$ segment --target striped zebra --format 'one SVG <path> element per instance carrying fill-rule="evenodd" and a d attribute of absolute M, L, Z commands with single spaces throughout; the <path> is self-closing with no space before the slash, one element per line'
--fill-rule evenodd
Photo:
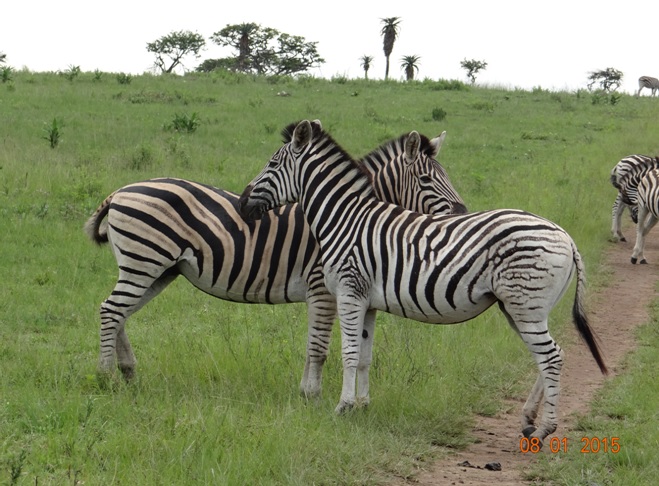
<path fill-rule="evenodd" d="M 653 77 L 647 76 L 641 76 L 639 79 L 639 89 L 636 96 L 640 96 L 640 93 L 643 88 L 647 88 L 651 90 L 651 96 L 655 96 L 656 93 L 659 88 L 659 79 Z"/>
<path fill-rule="evenodd" d="M 109 242 L 119 268 L 119 276 L 115 288 L 101 306 L 100 354 L 99 369 L 110 374 L 117 364 L 126 379 L 133 378 L 136 360 L 125 330 L 126 320 L 157 295 L 180 274 L 199 289 L 217 298 L 238 302 L 275 304 L 307 301 L 309 333 L 306 362 L 300 389 L 307 396 L 319 395 L 321 387 L 322 367 L 328 353 L 331 329 L 336 315 L 335 301 L 324 285 L 317 246 L 298 205 L 290 205 L 269 213 L 259 222 L 246 224 L 237 212 L 238 195 L 206 185 L 181 179 L 163 178 L 128 185 L 109 195 L 88 221 L 84 230 L 98 245 Z M 372 176 L 375 192 L 387 200 L 406 205 L 409 209 L 437 213 L 463 213 L 467 210 L 441 165 L 435 160 L 445 136 L 445 132 L 432 140 L 404 135 L 383 145 L 362 159 L 361 167 Z M 286 140 L 290 140 L 295 123 L 282 132 Z"/>
<path fill-rule="evenodd" d="M 610 178 L 612 185 L 619 191 L 612 207 L 612 235 L 614 240 L 619 241 L 626 241 L 621 229 L 621 220 L 625 207 L 629 208 L 633 222 L 637 224 L 637 189 L 641 180 L 647 172 L 659 166 L 659 158 L 642 155 L 630 155 L 622 159 L 612 168 Z"/>
<path fill-rule="evenodd" d="M 647 262 L 643 254 L 645 243 L 645 238 L 650 231 L 656 224 L 659 219 L 659 169 L 655 168 L 645 174 L 638 186 L 638 199 L 637 203 L 638 211 L 637 236 L 631 259 L 632 264 L 640 263 L 645 265 Z"/>
<path fill-rule="evenodd" d="M 375 311 L 380 310 L 427 323 L 448 324 L 470 320 L 497 303 L 511 326 L 520 336 L 536 360 L 539 376 L 523 408 L 522 427 L 524 435 L 542 440 L 556 429 L 560 374 L 564 353 L 548 332 L 548 315 L 567 289 L 576 270 L 577 277 L 573 314 L 576 327 L 603 373 L 608 372 L 594 335 L 587 321 L 583 307 L 585 284 L 584 264 L 572 238 L 554 223 L 524 211 L 508 209 L 485 211 L 463 215 L 435 216 L 422 215 L 376 199 L 367 177 L 334 140 L 315 123 L 303 120 L 295 129 L 292 140 L 278 150 L 263 170 L 244 190 L 239 203 L 241 214 L 249 220 L 285 203 L 298 201 L 322 252 L 325 281 L 330 292 L 336 296 L 341 330 L 344 373 L 341 397 L 335 411 L 339 413 L 369 401 L 368 371 L 371 362 Z M 544 395 L 543 418 L 536 429 L 535 420 Z"/>

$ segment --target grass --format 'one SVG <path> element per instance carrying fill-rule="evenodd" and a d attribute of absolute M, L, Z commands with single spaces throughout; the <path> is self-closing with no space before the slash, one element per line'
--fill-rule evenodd
<path fill-rule="evenodd" d="M 71 81 L 55 73 L 12 72 L 11 89 L 0 84 L 0 105 L 3 111 L 0 158 L 0 273 L 0 484 L 379 484 L 414 473 L 414 465 L 468 444 L 473 414 L 495 414 L 505 398 L 525 398 L 536 373 L 531 357 L 496 309 L 460 326 L 431 326 L 378 314 L 369 409 L 338 417 L 332 414 L 342 388 L 338 333 L 334 336 L 321 399 L 310 403 L 297 396 L 306 340 L 306 308 L 302 303 L 271 307 L 238 305 L 209 298 L 181 279 L 128 321 L 127 329 L 139 362 L 135 384 L 97 383 L 98 306 L 115 284 L 117 269 L 110 251 L 93 246 L 82 233 L 82 224 L 109 193 L 128 183 L 156 176 L 184 177 L 240 192 L 280 145 L 279 131 L 291 121 L 317 117 L 343 147 L 358 158 L 390 138 L 414 129 L 430 137 L 449 132 L 439 158 L 471 210 L 516 206 L 554 220 L 570 232 L 584 256 L 592 291 L 609 278 L 599 265 L 609 236 L 610 208 L 616 193 L 607 181 L 610 168 L 629 153 L 659 153 L 655 133 L 658 104 L 652 99 L 623 96 L 616 105 L 592 104 L 590 94 L 473 88 L 448 82 L 402 83 L 343 79 L 339 82 L 306 78 L 258 78 L 228 74 L 173 76 L 136 76 L 122 85 L 112 74 L 80 73 Z M 568 332 L 571 291 L 552 315 L 551 331 L 558 340 Z M 643 385 L 624 393 L 610 394 L 613 409 L 638 410 L 632 398 L 650 400 Z M 629 469 L 640 477 L 652 468 L 643 449 L 624 443 Z M 194 114 L 194 131 L 167 129 L 174 119 Z M 43 133 L 57 119 L 58 143 L 52 148 Z M 546 477 L 572 477 L 573 469 L 547 470 Z M 657 417 L 639 407 L 638 420 Z M 658 343 L 646 338 L 649 351 Z"/>

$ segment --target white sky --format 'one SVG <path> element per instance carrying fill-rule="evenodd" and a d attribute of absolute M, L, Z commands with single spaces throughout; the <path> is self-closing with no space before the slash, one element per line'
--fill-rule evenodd
<path fill-rule="evenodd" d="M 174 31 L 187 30 L 201 34 L 208 41 L 200 59 L 188 58 L 183 62 L 190 71 L 205 59 L 224 57 L 233 52 L 221 49 L 210 41 L 210 36 L 227 25 L 252 22 L 315 42 L 320 55 L 327 62 L 309 73 L 319 77 L 345 76 L 352 78 L 364 76 L 359 59 L 364 55 L 374 56 L 368 77 L 375 79 L 384 77 L 385 60 L 382 48 L 381 17 L 401 17 L 400 32 L 391 56 L 390 78 L 402 79 L 401 56 L 420 55 L 418 78 L 467 80 L 459 62 L 466 58 L 486 61 L 489 66 L 476 77 L 479 84 L 509 88 L 574 90 L 586 87 L 588 72 L 612 67 L 624 73 L 622 90 L 631 94 L 638 88 L 637 81 L 641 75 L 659 76 L 658 32 L 659 4 L 648 0 L 625 3 L 606 0 L 556 0 L 549 2 L 526 0 L 426 0 L 422 2 L 381 0 L 371 2 L 339 0 L 250 0 L 189 1 L 119 0 L 100 2 L 74 0 L 16 0 L 6 2 L 0 10 L 0 52 L 7 54 L 7 65 L 17 69 L 27 68 L 32 71 L 56 71 L 79 65 L 83 71 L 142 73 L 153 67 L 154 55 L 146 51 L 146 44 Z"/>

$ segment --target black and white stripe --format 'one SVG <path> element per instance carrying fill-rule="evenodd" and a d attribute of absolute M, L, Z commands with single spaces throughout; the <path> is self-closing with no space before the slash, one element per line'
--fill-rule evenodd
<path fill-rule="evenodd" d="M 530 350 L 539 367 L 539 376 L 523 410 L 523 433 L 541 440 L 556 429 L 560 371 L 564 354 L 548 332 L 548 315 L 567 289 L 576 270 L 577 281 L 573 312 L 576 326 L 603 372 L 606 368 L 583 309 L 585 278 L 583 261 L 571 237 L 554 223 L 523 211 L 509 209 L 495 210 L 455 216 L 427 216 L 376 199 L 364 173 L 322 128 L 314 123 L 303 121 L 296 128 L 292 140 L 277 151 L 264 169 L 243 192 L 240 203 L 241 213 L 247 218 L 253 218 L 288 201 L 298 201 L 321 248 L 325 278 L 328 288 L 336 298 L 341 326 L 344 371 L 342 392 L 337 413 L 369 401 L 368 370 L 371 362 L 375 309 L 424 322 L 442 324 L 458 323 L 474 318 L 496 303 Z M 544 396 L 543 416 L 536 430 L 534 422 Z"/>
<path fill-rule="evenodd" d="M 612 185 L 619 191 L 612 207 L 612 236 L 615 241 L 626 241 L 621 229 L 621 219 L 625 208 L 628 207 L 633 221 L 637 223 L 637 189 L 640 182 L 647 172 L 655 168 L 659 167 L 659 158 L 636 154 L 627 156 L 622 159 L 612 168 L 610 178 Z"/>
<path fill-rule="evenodd" d="M 638 185 L 638 195 L 637 200 L 638 216 L 636 242 L 632 253 L 631 262 L 633 264 L 639 263 L 646 264 L 647 262 L 644 256 L 645 237 L 656 224 L 659 219 L 659 169 L 655 168 L 646 173 Z"/>
<path fill-rule="evenodd" d="M 125 330 L 126 320 L 157 295 L 180 274 L 201 290 L 221 299 L 238 302 L 275 304 L 307 301 L 309 331 L 307 360 L 301 384 L 302 393 L 313 395 L 320 393 L 322 366 L 327 356 L 332 325 L 336 315 L 336 303 L 324 284 L 322 270 L 319 264 L 318 248 L 299 207 L 291 205 L 273 211 L 257 222 L 246 223 L 237 212 L 238 195 L 230 192 L 187 180 L 164 178 L 145 181 L 123 187 L 108 197 L 86 224 L 87 234 L 98 244 L 109 242 L 119 267 L 119 277 L 113 292 L 101 305 L 101 327 L 100 370 L 111 373 L 116 359 L 125 378 L 133 377 L 136 360 Z M 372 177 L 376 193 L 418 211 L 431 211 L 437 214 L 467 212 L 464 203 L 452 186 L 443 168 L 435 159 L 444 139 L 444 134 L 431 140 L 423 136 L 421 144 L 410 144 L 408 134 L 383 145 L 362 159 L 361 168 Z M 285 140 L 290 140 L 294 124 L 284 132 Z M 420 177 L 409 177 L 407 172 L 413 172 Z"/>
<path fill-rule="evenodd" d="M 651 96 L 655 96 L 656 93 L 659 88 L 659 79 L 653 77 L 647 76 L 641 76 L 639 79 L 639 89 L 636 96 L 640 96 L 640 93 L 643 88 L 647 88 L 651 90 Z"/>

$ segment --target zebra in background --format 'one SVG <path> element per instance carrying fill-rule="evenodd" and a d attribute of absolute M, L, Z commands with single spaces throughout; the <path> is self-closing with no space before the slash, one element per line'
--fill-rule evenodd
<path fill-rule="evenodd" d="M 656 93 L 659 88 L 659 79 L 653 77 L 647 76 L 641 76 L 639 79 L 639 89 L 636 96 L 640 96 L 640 93 L 643 88 L 647 88 L 651 90 L 651 96 L 655 96 Z"/>
<path fill-rule="evenodd" d="M 321 250 L 326 284 L 336 298 L 341 330 L 344 373 L 341 397 L 336 409 L 339 413 L 369 401 L 368 369 L 371 364 L 375 309 L 424 322 L 440 324 L 458 323 L 472 319 L 497 302 L 511 326 L 521 337 L 538 364 L 539 375 L 523 409 L 522 426 L 524 435 L 542 440 L 557 429 L 557 407 L 563 352 L 548 332 L 548 315 L 567 289 L 576 270 L 577 281 L 573 312 L 575 324 L 603 373 L 607 371 L 595 337 L 587 321 L 583 307 L 585 284 L 584 264 L 572 238 L 554 223 L 523 211 L 508 209 L 485 211 L 463 215 L 435 216 L 423 215 L 377 199 L 367 177 L 334 140 L 316 123 L 302 121 L 295 129 L 292 139 L 277 151 L 263 170 L 244 190 L 239 203 L 241 213 L 246 219 L 258 218 L 265 212 L 291 201 L 298 201 Z M 543 415 L 537 429 L 534 422 L 544 396 Z"/>
<path fill-rule="evenodd" d="M 109 243 L 119 267 L 119 276 L 114 290 L 101 305 L 100 356 L 99 369 L 110 374 L 117 364 L 125 378 L 133 378 L 136 360 L 125 330 L 126 320 L 168 286 L 180 274 L 199 289 L 215 297 L 236 302 L 276 304 L 307 301 L 309 333 L 306 362 L 300 389 L 307 396 L 319 395 L 321 389 L 322 367 L 328 353 L 331 329 L 336 315 L 336 303 L 324 284 L 317 245 L 298 206 L 290 205 L 269 213 L 257 223 L 245 223 L 237 211 L 238 195 L 206 185 L 181 179 L 163 178 L 128 185 L 109 195 L 87 222 L 85 228 L 89 237 L 98 244 Z M 467 208 L 436 159 L 446 132 L 431 140 L 423 136 L 421 143 L 405 134 L 383 145 L 362 159 L 361 166 L 373 179 L 375 192 L 385 198 L 406 204 L 409 209 L 437 213 L 465 213 Z M 295 123 L 282 132 L 286 140 L 290 140 Z"/>
<path fill-rule="evenodd" d="M 644 256 L 645 237 L 656 224 L 659 219 L 659 169 L 655 168 L 646 173 L 638 185 L 638 217 L 636 242 L 633 251 L 631 259 L 632 264 L 640 263 L 645 265 L 647 262 Z"/>
<path fill-rule="evenodd" d="M 626 241 L 621 229 L 621 219 L 625 208 L 629 207 L 633 222 L 637 224 L 637 189 L 640 182 L 644 175 L 651 170 L 659 166 L 659 158 L 642 155 L 630 155 L 622 159 L 612 168 L 610 178 L 612 185 L 619 191 L 612 207 L 612 236 L 615 241 Z"/>

